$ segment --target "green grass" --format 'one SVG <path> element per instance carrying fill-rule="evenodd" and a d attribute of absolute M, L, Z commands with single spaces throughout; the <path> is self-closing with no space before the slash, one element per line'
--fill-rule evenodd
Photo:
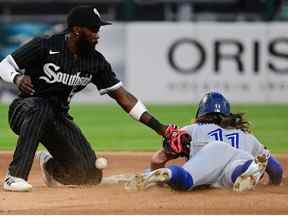
<path fill-rule="evenodd" d="M 161 139 L 154 131 L 130 118 L 121 108 L 116 105 L 73 105 L 70 112 L 92 145 L 95 150 L 106 151 L 152 151 L 159 148 Z M 237 105 L 233 107 L 233 112 L 245 112 L 247 118 L 252 124 L 252 130 L 261 141 L 273 152 L 279 153 L 284 152 L 288 152 L 288 142 L 286 138 L 288 131 L 288 105 L 267 105 L 260 104 L 256 105 Z M 163 123 L 175 123 L 179 125 L 189 124 L 195 113 L 196 107 L 191 105 L 148 105 L 149 111 Z M 0 150 L 14 150 L 17 138 L 9 128 L 7 119 L 8 105 L 0 105 Z"/>

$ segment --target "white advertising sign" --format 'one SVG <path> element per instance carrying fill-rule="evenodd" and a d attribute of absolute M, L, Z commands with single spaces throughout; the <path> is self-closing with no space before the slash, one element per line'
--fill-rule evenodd
<path fill-rule="evenodd" d="M 280 101 L 288 103 L 288 33 L 287 24 L 283 23 L 279 24 L 275 23 L 268 26 L 268 35 L 269 43 L 267 48 L 269 53 L 268 60 L 267 65 L 269 73 L 265 84 L 268 100 L 272 102 L 276 102 Z"/>
<path fill-rule="evenodd" d="M 222 91 L 232 102 L 288 102 L 288 32 L 285 26 L 269 24 L 236 23 L 230 24 L 208 23 L 154 23 L 138 23 L 128 25 L 127 36 L 127 47 L 126 76 L 129 89 L 144 101 L 165 103 L 172 102 L 182 102 L 186 103 L 197 102 L 204 93 L 213 90 Z"/>

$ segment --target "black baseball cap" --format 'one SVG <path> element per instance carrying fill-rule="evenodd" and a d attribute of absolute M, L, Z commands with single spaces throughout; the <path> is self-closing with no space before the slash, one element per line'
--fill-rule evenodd
<path fill-rule="evenodd" d="M 68 28 L 75 26 L 86 27 L 99 27 L 105 25 L 110 25 L 113 23 L 102 20 L 100 14 L 96 8 L 91 6 L 76 6 L 70 11 L 67 18 L 67 22 Z"/>

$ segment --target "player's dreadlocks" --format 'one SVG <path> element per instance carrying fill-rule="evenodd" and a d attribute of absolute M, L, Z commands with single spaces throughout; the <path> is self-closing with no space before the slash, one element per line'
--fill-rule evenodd
<path fill-rule="evenodd" d="M 200 123 L 204 124 L 213 123 L 218 125 L 223 128 L 228 129 L 239 129 L 245 132 L 251 133 L 250 126 L 250 125 L 248 121 L 244 119 L 244 117 L 245 113 L 232 113 L 228 116 L 224 116 L 218 113 L 207 113 L 207 114 L 200 116 L 199 116 L 195 119 L 195 123 Z"/>

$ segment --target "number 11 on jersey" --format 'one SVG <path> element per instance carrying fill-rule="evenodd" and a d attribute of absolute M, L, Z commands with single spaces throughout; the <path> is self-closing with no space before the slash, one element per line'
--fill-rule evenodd
<path fill-rule="evenodd" d="M 230 143 L 232 147 L 237 148 L 239 148 L 239 133 L 231 133 L 224 135 L 224 137 L 226 137 L 228 142 Z M 208 133 L 209 136 L 217 141 L 224 141 L 223 136 L 223 131 L 221 128 L 218 128 L 218 129 L 211 131 Z"/>

